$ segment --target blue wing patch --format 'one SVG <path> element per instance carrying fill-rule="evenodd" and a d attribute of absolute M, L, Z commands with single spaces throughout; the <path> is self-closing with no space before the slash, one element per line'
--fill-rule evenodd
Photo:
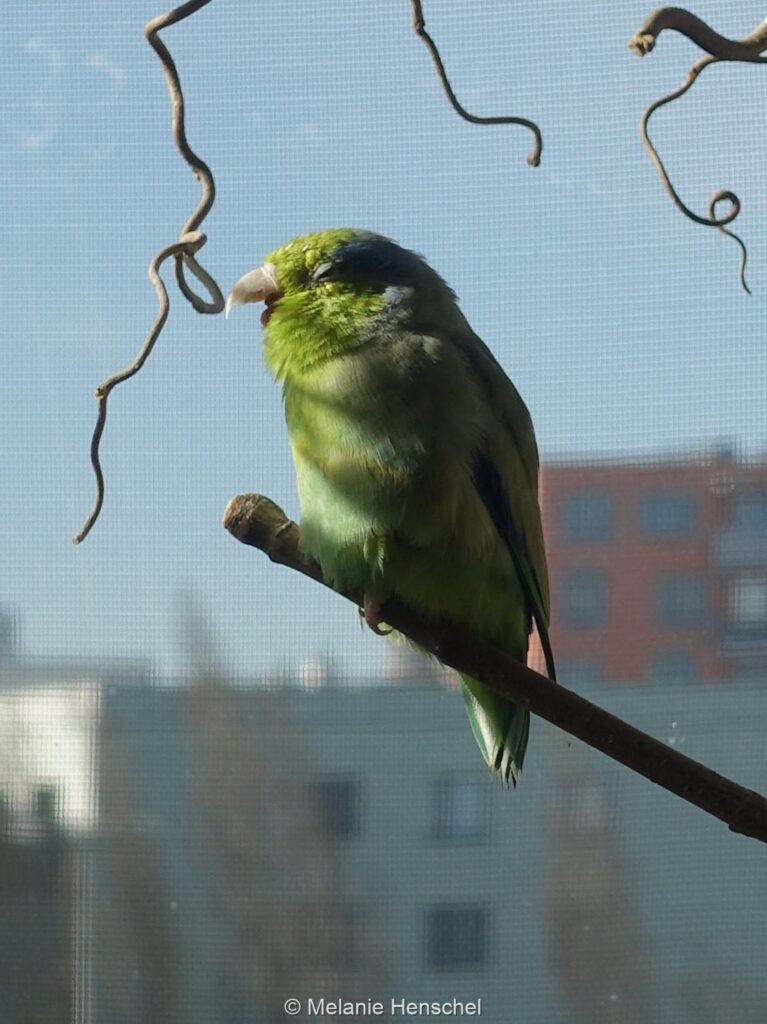
<path fill-rule="evenodd" d="M 530 618 L 535 623 L 544 655 L 549 678 L 556 682 L 556 673 L 539 582 L 536 577 L 527 549 L 524 535 L 513 519 L 508 493 L 497 467 L 485 456 L 477 455 L 472 472 L 474 484 L 499 534 L 504 541 L 510 553 L 527 601 Z"/>

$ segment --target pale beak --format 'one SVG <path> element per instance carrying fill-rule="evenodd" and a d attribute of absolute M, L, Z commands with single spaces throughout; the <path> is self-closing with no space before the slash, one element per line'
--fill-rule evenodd
<path fill-rule="evenodd" d="M 227 298 L 225 310 L 225 315 L 228 319 L 231 309 L 235 306 L 241 304 L 265 301 L 279 297 L 281 293 L 278 282 L 276 268 L 273 263 L 268 263 L 248 273 L 238 280 Z"/>

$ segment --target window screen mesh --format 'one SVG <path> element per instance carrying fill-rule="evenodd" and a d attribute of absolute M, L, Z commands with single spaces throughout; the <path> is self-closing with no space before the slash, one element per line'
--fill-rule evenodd
<path fill-rule="evenodd" d="M 97 382 L 132 361 L 156 312 L 146 269 L 152 254 L 175 239 L 199 198 L 198 184 L 171 144 L 167 86 L 141 29 L 159 10 L 147 2 L 14 0 L 5 7 L 0 103 L 4 371 L 0 379 L 0 442 L 4 475 L 0 566 L 0 1019 L 9 1024 L 268 1024 L 286 1019 L 286 1000 L 299 1000 L 298 1020 L 329 1019 L 338 999 L 357 1001 L 354 1016 L 426 1017 L 422 1002 L 513 1024 L 764 1021 L 767 1011 L 764 866 L 760 846 L 538 720 L 533 723 L 524 777 L 515 792 L 492 784 L 473 741 L 453 675 L 362 629 L 351 605 L 233 541 L 219 523 L 229 497 L 258 490 L 299 515 L 279 389 L 263 368 L 257 317 L 249 307 L 229 320 L 194 313 L 169 280 L 171 316 L 145 369 L 113 393 L 102 452 L 107 491 L 102 517 L 82 547 L 70 543 L 92 501 L 88 455 Z M 744 203 L 735 227 L 749 246 L 750 299 L 738 286 L 738 246 L 715 231 L 689 223 L 672 205 L 639 141 L 638 120 L 647 105 L 682 82 L 698 51 L 672 32 L 641 62 L 626 47 L 650 5 L 425 1 L 425 15 L 461 102 L 475 114 L 517 114 L 539 122 L 545 141 L 540 168 L 525 164 L 532 138 L 523 127 L 480 128 L 461 121 L 447 103 L 426 50 L 411 29 L 409 4 L 214 2 L 164 34 L 184 82 L 189 142 L 214 170 L 218 191 L 202 260 L 224 289 L 293 235 L 341 224 L 374 229 L 422 253 L 459 294 L 465 315 L 515 382 L 533 414 L 543 465 L 543 507 L 554 599 L 552 634 L 563 683 L 747 787 L 767 789 L 762 740 L 767 722 L 767 345 L 767 141 L 762 130 L 765 86 L 757 65 L 712 66 L 687 96 L 657 113 L 650 131 L 685 202 L 702 215 L 714 190 L 732 188 Z M 744 36 L 764 17 L 756 2 L 696 7 L 724 35 Z"/>

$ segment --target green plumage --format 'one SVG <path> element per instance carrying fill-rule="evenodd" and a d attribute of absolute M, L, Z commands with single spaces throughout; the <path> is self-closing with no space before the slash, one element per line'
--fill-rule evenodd
<path fill-rule="evenodd" d="M 343 229 L 298 238 L 267 257 L 281 290 L 272 300 L 263 342 L 267 364 L 284 386 L 285 408 L 301 503 L 301 546 L 318 559 L 326 578 L 362 590 L 371 602 L 394 594 L 416 609 L 459 622 L 525 662 L 534 619 L 547 651 L 548 585 L 537 495 L 538 458 L 532 425 L 525 404 L 488 349 L 469 327 L 447 285 L 420 257 L 375 234 Z M 528 738 L 529 712 L 502 699 L 476 680 L 463 678 L 465 702 L 474 735 L 489 766 L 515 782 L 522 766 Z"/>

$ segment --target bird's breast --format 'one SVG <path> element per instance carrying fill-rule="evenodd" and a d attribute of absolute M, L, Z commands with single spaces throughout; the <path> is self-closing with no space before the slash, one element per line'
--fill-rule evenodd
<path fill-rule="evenodd" d="M 472 483 L 471 466 L 485 411 L 459 357 L 429 338 L 430 345 L 410 345 L 410 351 L 364 351 L 333 361 L 298 380 L 285 380 L 285 410 L 297 476 L 305 550 L 321 560 L 324 570 L 341 549 L 364 549 L 366 560 L 371 549 L 378 564 L 386 557 L 382 552 L 396 534 L 399 541 L 417 548 L 475 553 L 496 540 L 483 505 Z"/>

